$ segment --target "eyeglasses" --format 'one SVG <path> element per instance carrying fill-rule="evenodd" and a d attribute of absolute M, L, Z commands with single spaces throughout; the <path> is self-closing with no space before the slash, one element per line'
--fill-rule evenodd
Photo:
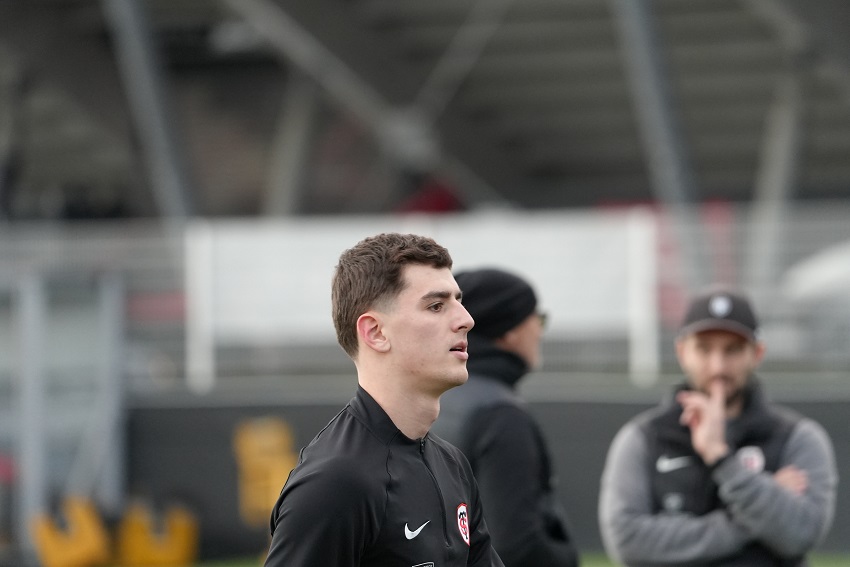
<path fill-rule="evenodd" d="M 542 328 L 546 328 L 548 320 L 548 313 L 544 312 L 537 312 L 536 314 L 540 323 L 541 327 Z"/>

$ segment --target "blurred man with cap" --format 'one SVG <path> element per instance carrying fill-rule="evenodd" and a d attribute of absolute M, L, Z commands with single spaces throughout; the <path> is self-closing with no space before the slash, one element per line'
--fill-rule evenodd
<path fill-rule="evenodd" d="M 676 340 L 676 354 L 686 379 L 666 402 L 633 418 L 618 433 L 609 449 L 601 484 L 599 510 L 602 539 L 610 556 L 625 565 L 679 565 L 806 566 L 806 555 L 829 533 L 835 508 L 837 476 L 833 446 L 825 430 L 814 421 L 768 401 L 754 372 L 764 357 L 765 347 L 758 337 L 758 323 L 749 301 L 734 290 L 716 287 L 692 299 Z"/>
<path fill-rule="evenodd" d="M 476 322 L 468 336 L 468 383 L 443 394 L 440 415 L 433 428 L 435 433 L 456 445 L 464 452 L 471 464 L 480 488 L 485 518 L 490 529 L 493 545 L 507 567 L 561 567 L 578 565 L 578 555 L 567 524 L 566 516 L 554 492 L 551 460 L 541 429 L 516 391 L 517 384 L 527 373 L 541 365 L 540 345 L 546 317 L 537 310 L 537 296 L 529 283 L 517 275 L 500 269 L 487 268 L 456 273 L 455 278 L 463 295 L 463 304 Z"/>

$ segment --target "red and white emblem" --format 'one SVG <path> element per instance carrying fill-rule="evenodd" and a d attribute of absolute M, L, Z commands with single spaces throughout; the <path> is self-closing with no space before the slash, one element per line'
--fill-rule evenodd
<path fill-rule="evenodd" d="M 470 538 L 468 518 L 468 511 L 466 503 L 461 503 L 457 508 L 457 520 L 458 526 L 461 536 L 467 545 L 470 545 Z"/>
<path fill-rule="evenodd" d="M 765 465 L 765 457 L 763 452 L 760 447 L 754 446 L 746 446 L 738 450 L 737 457 L 746 469 L 753 472 L 758 473 L 763 472 Z"/>

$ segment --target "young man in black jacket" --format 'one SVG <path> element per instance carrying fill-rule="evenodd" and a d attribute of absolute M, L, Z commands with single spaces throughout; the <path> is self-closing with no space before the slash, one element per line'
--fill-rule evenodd
<path fill-rule="evenodd" d="M 467 382 L 467 334 L 475 322 L 461 303 L 461 292 L 451 273 L 452 260 L 447 250 L 429 238 L 391 233 L 367 238 L 342 253 L 332 281 L 332 310 L 339 343 L 355 363 L 359 383 L 355 398 L 302 450 L 298 465 L 291 473 L 274 508 L 271 519 L 272 539 L 265 567 L 504 567 L 491 545 L 476 484 L 468 462 L 457 448 L 428 433 L 439 411 L 439 398 L 446 390 Z"/>
<path fill-rule="evenodd" d="M 448 392 L 442 397 L 440 417 L 434 426 L 434 432 L 458 446 L 467 456 L 478 481 L 494 546 L 507 567 L 570 567 L 578 565 L 579 557 L 552 483 L 553 472 L 546 442 L 538 424 L 516 392 L 518 382 L 541 363 L 540 344 L 544 326 L 543 316 L 538 312 L 536 294 L 525 280 L 504 270 L 489 268 L 457 273 L 455 278 L 463 294 L 464 304 L 477 323 L 469 335 L 469 379 L 466 385 Z"/>

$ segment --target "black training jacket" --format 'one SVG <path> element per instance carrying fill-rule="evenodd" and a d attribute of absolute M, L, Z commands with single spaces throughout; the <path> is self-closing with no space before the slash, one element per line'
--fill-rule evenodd
<path fill-rule="evenodd" d="M 469 460 L 479 486 L 494 547 L 507 567 L 577 567 L 580 559 L 566 514 L 555 490 L 555 475 L 542 429 L 515 390 L 515 386 L 529 369 L 520 357 L 500 349 L 484 338 L 475 336 L 474 332 L 469 335 L 470 360 L 467 365 L 470 375 L 467 383 L 449 391 L 442 397 L 440 415 L 431 431 L 457 446 Z"/>
<path fill-rule="evenodd" d="M 431 434 L 414 441 L 401 433 L 383 410 L 366 391 L 358 387 L 356 397 L 302 450 L 298 466 L 292 471 L 273 510 L 271 520 L 272 540 L 265 567 L 452 567 L 457 566 L 504 567 L 490 543 L 479 499 L 478 490 L 468 462 L 457 448 Z"/>

